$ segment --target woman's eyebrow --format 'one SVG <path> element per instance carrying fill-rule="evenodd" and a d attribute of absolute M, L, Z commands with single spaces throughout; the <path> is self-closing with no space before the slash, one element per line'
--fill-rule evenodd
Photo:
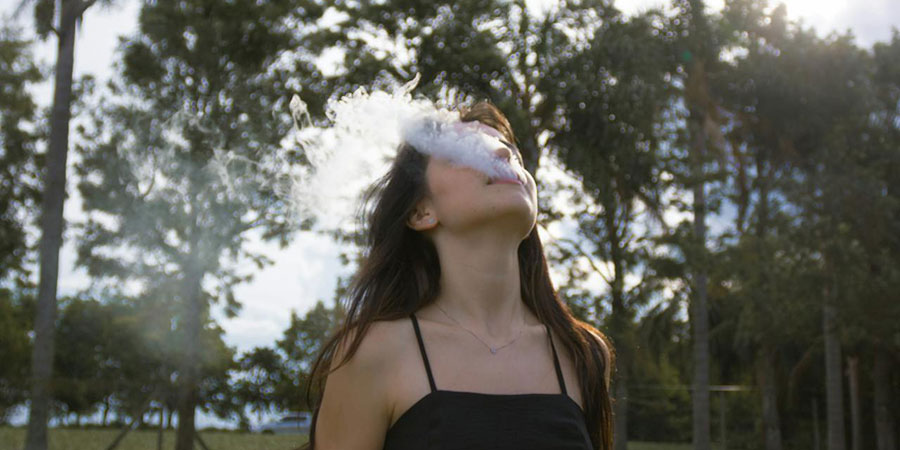
<path fill-rule="evenodd" d="M 512 149 L 514 149 L 518 152 L 518 148 L 514 145 L 504 139 L 500 138 L 502 139 L 498 139 L 501 143 Z"/>

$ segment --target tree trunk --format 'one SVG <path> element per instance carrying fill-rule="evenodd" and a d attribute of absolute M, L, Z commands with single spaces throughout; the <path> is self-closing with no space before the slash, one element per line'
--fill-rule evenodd
<path fill-rule="evenodd" d="M 614 450 L 627 450 L 627 426 L 628 404 L 628 394 L 626 369 L 620 365 L 617 359 L 617 367 L 614 378 L 614 446 Z"/>
<path fill-rule="evenodd" d="M 109 445 L 106 450 L 113 450 L 118 447 L 127 434 L 131 431 L 136 427 L 139 426 L 142 421 L 143 414 L 142 413 L 130 419 L 131 420 L 120 432 Z"/>
<path fill-rule="evenodd" d="M 159 423 L 157 437 L 157 450 L 163 450 L 163 446 L 164 424 L 165 424 L 164 419 L 165 408 L 161 407 L 159 411 Z"/>
<path fill-rule="evenodd" d="M 693 446 L 695 450 L 710 450 L 710 407 L 709 384 L 709 341 L 707 295 L 706 237 L 707 231 L 705 222 L 706 208 L 703 158 L 706 152 L 706 139 L 703 130 L 703 113 L 696 108 L 691 108 L 689 122 L 691 137 L 690 150 L 691 176 L 693 180 L 694 246 L 698 259 L 693 266 L 693 282 L 690 309 L 690 317 L 693 339 L 692 355 L 693 363 L 692 402 Z"/>
<path fill-rule="evenodd" d="M 896 428 L 891 413 L 891 388 L 889 378 L 889 355 L 882 350 L 876 347 L 874 359 L 873 377 L 874 393 L 874 416 L 876 432 L 877 450 L 897 450 L 896 439 Z"/>
<path fill-rule="evenodd" d="M 183 357 L 180 363 L 178 390 L 178 425 L 175 450 L 192 450 L 195 437 L 195 410 L 197 402 L 197 386 L 199 381 L 198 368 L 199 353 L 198 349 L 200 334 L 202 307 L 201 283 L 203 275 L 196 260 L 192 258 L 185 276 L 185 289 L 183 299 L 185 304 L 182 335 L 185 340 L 183 346 Z"/>
<path fill-rule="evenodd" d="M 149 406 L 152 400 L 155 395 L 150 395 L 145 401 L 136 414 L 132 415 L 131 419 L 127 424 L 114 439 L 106 449 L 107 450 L 114 450 L 131 430 L 140 426 L 143 421 L 144 412 Z"/>
<path fill-rule="evenodd" d="M 774 362 L 775 354 L 770 348 L 764 347 L 758 356 L 757 367 L 758 380 L 761 391 L 765 446 L 766 450 L 782 450 L 782 438 L 780 430 L 780 420 L 777 402 L 777 391 L 775 361 Z"/>
<path fill-rule="evenodd" d="M 613 421 L 614 450 L 627 450 L 628 420 L 628 383 L 630 367 L 630 352 L 631 344 L 627 330 L 627 318 L 624 309 L 623 293 L 621 289 L 622 279 L 616 277 L 612 282 L 612 313 L 610 319 L 610 329 L 616 350 L 616 368 L 613 374 L 612 387 L 614 392 Z"/>
<path fill-rule="evenodd" d="M 847 369 L 850 392 L 851 414 L 852 450 L 862 450 L 861 410 L 860 405 L 858 371 L 858 356 L 854 355 L 847 357 Z"/>
<path fill-rule="evenodd" d="M 765 444 L 767 450 L 781 450 L 782 445 L 776 376 L 777 341 L 763 335 L 762 342 L 758 356 L 757 368 L 761 394 Z M 768 163 L 768 153 L 767 148 L 763 147 L 758 150 L 756 157 L 757 181 L 759 188 L 756 239 L 756 245 L 759 263 L 756 269 L 759 274 L 761 283 L 758 295 L 762 297 L 760 303 L 769 303 L 773 297 L 774 287 L 771 280 L 770 271 L 773 266 L 774 258 L 765 242 L 768 234 L 769 220 L 769 195 L 772 176 L 772 171 Z M 759 313 L 767 313 L 764 308 Z"/>
<path fill-rule="evenodd" d="M 845 450 L 845 434 L 843 408 L 843 402 L 841 360 L 841 349 L 836 330 L 835 318 L 836 314 L 835 307 L 826 303 L 823 308 L 823 328 L 825 348 L 826 391 L 827 429 L 827 450 Z M 826 290 L 826 302 L 829 302 L 830 291 Z"/>
<path fill-rule="evenodd" d="M 629 329 L 631 325 L 630 318 L 625 301 L 624 277 L 627 271 L 619 230 L 619 225 L 616 220 L 617 212 L 621 206 L 615 201 L 613 196 L 603 202 L 603 206 L 607 211 L 604 217 L 607 236 L 614 273 L 610 284 L 611 298 L 611 308 L 610 327 L 617 350 L 616 369 L 614 380 L 614 450 L 626 450 L 628 430 L 627 424 L 628 418 L 628 383 L 631 360 L 630 353 L 633 346 Z"/>
<path fill-rule="evenodd" d="M 47 432 L 50 403 L 50 383 L 53 368 L 55 323 L 57 308 L 57 289 L 59 265 L 59 253 L 62 242 L 69 124 L 71 112 L 72 86 L 76 24 L 82 5 L 80 1 L 69 0 L 60 2 L 62 8 L 58 28 L 58 53 L 55 74 L 54 96 L 50 120 L 50 132 L 44 177 L 44 188 L 40 221 L 41 235 L 39 244 L 40 272 L 34 327 L 34 343 L 32 353 L 32 372 L 28 426 L 25 450 L 44 450 L 48 447 Z"/>
<path fill-rule="evenodd" d="M 813 444 L 814 442 L 813 450 L 821 450 L 820 439 L 820 431 L 818 407 L 818 403 L 816 398 L 814 397 L 812 401 L 813 423 Z"/>

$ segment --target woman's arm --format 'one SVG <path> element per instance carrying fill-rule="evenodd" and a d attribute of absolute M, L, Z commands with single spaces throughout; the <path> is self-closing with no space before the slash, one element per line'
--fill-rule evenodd
<path fill-rule="evenodd" d="M 315 450 L 382 450 L 386 431 L 389 427 L 390 411 L 386 394 L 385 365 L 387 350 L 383 344 L 388 340 L 378 338 L 379 332 L 385 332 L 376 324 L 372 324 L 351 359 L 334 371 L 327 377 L 317 420 L 315 434 Z M 343 344 L 336 352 L 331 367 L 335 367 L 344 356 Z M 343 342 L 352 342 L 352 335 Z"/>

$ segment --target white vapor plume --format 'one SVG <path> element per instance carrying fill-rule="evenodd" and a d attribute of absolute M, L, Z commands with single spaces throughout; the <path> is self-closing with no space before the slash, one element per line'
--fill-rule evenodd
<path fill-rule="evenodd" d="M 313 126 L 305 103 L 296 95 L 290 102 L 292 117 L 299 128 L 298 142 L 310 165 L 292 176 L 293 182 L 286 192 L 304 217 L 313 214 L 324 229 L 336 229 L 352 223 L 359 195 L 370 185 L 387 172 L 400 144 L 405 142 L 420 152 L 480 171 L 490 177 L 516 179 L 517 175 L 507 161 L 496 156 L 494 150 L 505 145 L 500 134 L 495 130 L 476 122 L 462 123 L 458 112 L 437 107 L 432 101 L 422 98 L 414 98 L 411 93 L 420 79 L 418 74 L 414 80 L 390 92 L 380 91 L 369 92 L 362 88 L 326 105 L 326 115 L 329 125 Z"/>

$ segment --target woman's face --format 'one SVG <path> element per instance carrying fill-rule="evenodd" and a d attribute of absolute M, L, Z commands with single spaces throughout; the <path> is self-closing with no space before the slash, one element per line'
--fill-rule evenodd
<path fill-rule="evenodd" d="M 517 179 L 493 179 L 484 173 L 468 167 L 458 165 L 437 157 L 430 157 L 426 170 L 426 180 L 430 194 L 427 201 L 433 216 L 426 219 L 425 224 L 466 231 L 470 229 L 488 226 L 505 228 L 521 239 L 528 236 L 535 224 L 537 211 L 537 197 L 535 180 L 524 167 L 521 153 L 496 130 L 485 126 L 480 131 L 492 134 L 500 140 L 492 154 L 504 164 L 509 164 Z"/>

